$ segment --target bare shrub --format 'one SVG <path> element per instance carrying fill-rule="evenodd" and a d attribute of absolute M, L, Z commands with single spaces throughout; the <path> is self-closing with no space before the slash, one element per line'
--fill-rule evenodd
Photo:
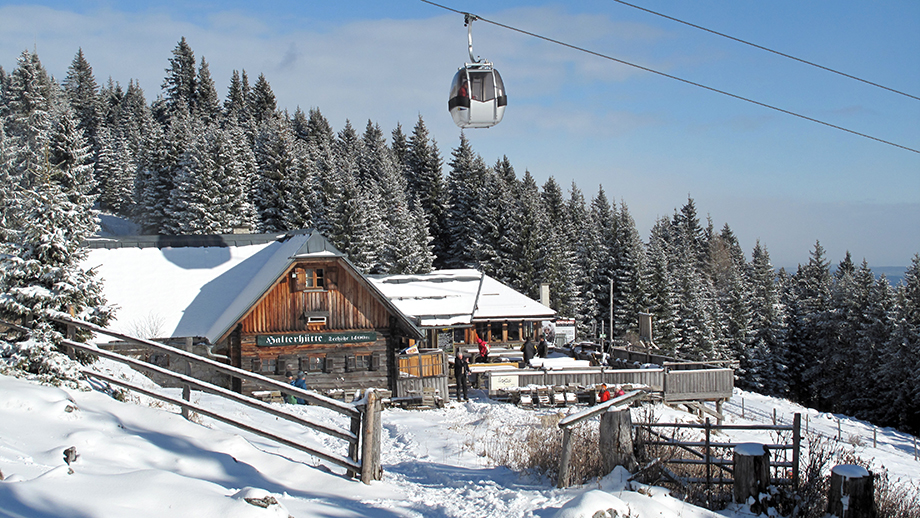
<path fill-rule="evenodd" d="M 553 480 L 558 480 L 562 449 L 563 431 L 558 426 L 559 420 L 564 416 L 560 413 L 536 417 L 540 420 L 529 426 L 517 427 L 513 432 L 494 436 L 492 440 L 485 445 L 481 454 L 491 459 L 494 463 L 519 471 L 526 471 L 545 476 Z M 605 475 L 598 445 L 599 441 L 598 424 L 594 419 L 572 426 L 571 437 L 573 448 L 571 462 L 571 480 L 573 484 L 580 484 Z"/>
<path fill-rule="evenodd" d="M 138 338 L 151 339 L 159 337 L 163 335 L 165 322 L 165 318 L 161 315 L 152 312 L 143 317 L 135 320 L 129 325 L 127 334 Z"/>

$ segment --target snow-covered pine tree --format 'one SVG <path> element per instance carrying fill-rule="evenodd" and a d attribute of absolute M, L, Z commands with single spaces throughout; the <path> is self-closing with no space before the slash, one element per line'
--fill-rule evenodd
<path fill-rule="evenodd" d="M 260 74 L 250 93 L 250 105 L 253 118 L 257 124 L 266 121 L 275 116 L 277 107 L 275 96 L 264 74 Z"/>
<path fill-rule="evenodd" d="M 95 278 L 93 270 L 84 270 L 78 265 L 85 255 L 81 242 L 96 231 L 95 215 L 91 209 L 93 198 L 73 189 L 81 184 L 80 180 L 69 176 L 75 169 L 57 169 L 47 162 L 36 172 L 30 189 L 15 187 L 22 214 L 15 228 L 3 227 L 3 234 L 9 238 L 0 244 L 0 319 L 32 326 L 31 341 L 0 344 L 0 353 L 16 368 L 41 376 L 48 381 L 75 377 L 77 371 L 54 350 L 62 336 L 61 327 L 48 319 L 54 314 L 67 313 L 100 325 L 106 325 L 114 310 L 105 303 L 100 282 Z"/>
<path fill-rule="evenodd" d="M 550 177 L 544 184 L 540 196 L 544 214 L 547 222 L 541 235 L 539 225 L 532 231 L 538 235 L 530 237 L 539 241 L 541 246 L 545 247 L 545 267 L 537 269 L 540 281 L 549 283 L 551 306 L 558 314 L 570 317 L 583 314 L 583 297 L 577 280 L 579 273 L 575 264 L 576 256 L 572 243 L 574 232 L 571 221 L 567 216 L 566 204 L 562 190 L 554 178 Z M 540 295 L 535 292 L 529 292 L 534 299 Z"/>
<path fill-rule="evenodd" d="M 604 328 L 610 337 L 609 322 L 602 314 L 593 286 L 598 265 L 598 260 L 602 247 L 599 235 L 591 213 L 587 209 L 586 203 L 582 192 L 573 181 L 571 185 L 569 198 L 566 203 L 565 213 L 571 233 L 568 245 L 573 249 L 574 258 L 572 263 L 577 292 L 581 294 L 580 305 L 575 308 L 578 312 L 573 314 L 581 334 L 588 333 L 592 327 L 601 328 L 601 322 L 605 322 Z"/>
<path fill-rule="evenodd" d="M 653 340 L 663 354 L 672 356 L 676 355 L 681 344 L 677 328 L 678 308 L 676 281 L 671 265 L 669 240 L 671 240 L 672 224 L 664 217 L 660 217 L 651 230 L 647 251 L 647 269 L 644 275 L 648 289 L 649 303 L 654 323 Z"/>
<path fill-rule="evenodd" d="M 615 285 L 615 319 L 620 328 L 620 333 L 634 336 L 638 336 L 638 313 L 648 311 L 649 303 L 643 272 L 646 267 L 646 258 L 645 247 L 638 232 L 634 221 L 625 203 L 621 201 L 617 215 L 616 234 L 617 250 L 613 261 L 614 265 Z"/>
<path fill-rule="evenodd" d="M 857 303 L 858 316 L 855 321 L 855 339 L 853 345 L 852 358 L 853 366 L 848 370 L 856 374 L 854 381 L 846 386 L 845 395 L 849 414 L 877 422 L 879 401 L 884 400 L 885 394 L 879 382 L 879 374 L 883 367 L 882 362 L 883 352 L 890 341 L 895 326 L 894 315 L 895 301 L 894 290 L 883 275 L 878 280 L 864 259 L 854 276 L 857 291 L 862 297 L 861 304 Z"/>
<path fill-rule="evenodd" d="M 192 49 L 183 36 L 172 52 L 172 56 L 169 60 L 169 66 L 166 70 L 167 74 L 161 87 L 165 92 L 165 106 L 170 115 L 178 111 L 189 114 L 194 112 L 196 103 L 196 95 L 198 90 L 197 83 L 196 60 Z"/>
<path fill-rule="evenodd" d="M 450 248 L 444 262 L 448 268 L 479 268 L 480 248 L 482 244 L 480 220 L 482 209 L 479 205 L 482 199 L 481 192 L 484 186 L 484 179 L 487 167 L 481 157 L 476 155 L 465 135 L 461 131 L 460 144 L 452 153 L 451 170 L 448 176 L 447 184 L 448 204 L 447 231 L 450 237 Z"/>
<path fill-rule="evenodd" d="M 295 150 L 295 139 L 288 123 L 279 117 L 274 117 L 260 123 L 254 150 L 257 167 L 257 171 L 253 187 L 253 203 L 258 214 L 259 228 L 260 232 L 274 232 L 288 230 L 285 220 L 286 206 L 282 187 L 290 176 L 297 178 L 302 177 L 297 171 L 299 166 Z"/>
<path fill-rule="evenodd" d="M 327 236 L 331 235 L 333 214 L 341 199 L 341 189 L 340 172 L 337 166 L 336 136 L 331 126 L 325 118 L 316 107 L 309 111 L 307 126 L 306 154 L 307 158 L 306 166 L 309 170 L 308 175 L 313 177 L 317 185 L 312 195 L 309 199 L 313 223 L 320 232 Z"/>
<path fill-rule="evenodd" d="M 409 200 L 418 200 L 426 216 L 435 256 L 434 265 L 437 269 L 446 267 L 450 240 L 447 228 L 448 207 L 446 183 L 442 171 L 442 160 L 435 141 L 429 137 L 429 133 L 420 114 L 409 140 L 406 161 L 407 168 L 406 173 L 408 187 L 410 191 Z"/>
<path fill-rule="evenodd" d="M 751 320 L 751 326 L 754 331 L 751 350 L 748 356 L 749 364 L 746 369 L 746 374 L 738 380 L 743 387 L 770 395 L 785 396 L 788 383 L 788 362 L 784 342 L 785 312 L 780 300 L 779 288 L 768 250 L 758 240 L 753 250 L 749 273 Z"/>
<path fill-rule="evenodd" d="M 790 380 L 793 397 L 800 402 L 808 404 L 823 404 L 819 393 L 815 392 L 816 380 L 824 373 L 824 359 L 819 352 L 826 350 L 826 343 L 831 330 L 829 325 L 830 293 L 831 280 L 829 264 L 825 257 L 825 250 L 817 241 L 808 263 L 800 266 L 791 279 L 790 316 L 787 341 L 789 354 Z"/>
<path fill-rule="evenodd" d="M 387 145 L 379 126 L 369 121 L 363 137 L 362 155 L 359 164 L 360 177 L 367 178 L 367 189 L 375 189 L 379 196 L 379 209 L 382 226 L 382 246 L 379 253 L 379 271 L 390 273 L 401 273 L 418 272 L 419 265 L 413 263 L 425 255 L 428 248 L 427 240 L 418 235 L 419 229 L 415 227 L 420 221 L 413 215 L 407 197 L 408 191 L 406 179 L 391 150 Z M 417 249 L 421 244 L 424 249 Z M 427 235 L 427 227 L 423 230 Z"/>
<path fill-rule="evenodd" d="M 45 170 L 49 152 L 52 127 L 52 93 L 51 82 L 37 54 L 25 51 L 18 57 L 18 65 L 11 75 L 4 95 L 6 107 L 5 125 L 6 137 L 10 139 L 12 152 L 11 174 L 19 180 L 23 187 L 27 189 L 32 186 L 37 175 Z"/>
<path fill-rule="evenodd" d="M 619 245 L 617 241 L 617 219 L 615 209 L 610 203 L 602 186 L 598 186 L 598 192 L 592 199 L 590 205 L 591 223 L 593 227 L 591 232 L 596 238 L 596 249 L 592 252 L 593 256 L 594 269 L 589 274 L 588 284 L 585 289 L 590 293 L 590 298 L 595 301 L 596 309 L 592 321 L 597 322 L 604 321 L 609 338 L 614 339 L 621 338 L 625 331 L 624 323 L 611 322 L 611 302 L 615 305 L 619 304 L 622 298 L 620 292 L 621 287 L 614 283 L 614 300 L 610 298 L 611 280 L 615 280 L 615 258 L 619 251 Z"/>
<path fill-rule="evenodd" d="M 97 132 L 102 121 L 100 112 L 101 110 L 98 85 L 94 77 L 92 68 L 80 48 L 74 58 L 62 83 L 63 90 L 74 112 L 78 128 L 84 135 L 92 149 L 93 156 L 97 155 L 101 146 L 97 138 Z"/>
<path fill-rule="evenodd" d="M 196 79 L 196 85 L 194 112 L 195 117 L 207 123 L 216 123 L 221 113 L 220 100 L 210 73 L 208 64 L 202 55 Z"/>

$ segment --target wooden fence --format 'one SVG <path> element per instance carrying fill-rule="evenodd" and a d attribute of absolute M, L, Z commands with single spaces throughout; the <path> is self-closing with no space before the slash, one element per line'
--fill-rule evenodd
<path fill-rule="evenodd" d="M 397 356 L 398 374 L 396 382 L 396 389 L 393 395 L 394 400 L 424 398 L 428 393 L 437 400 L 445 401 L 449 400 L 448 387 L 447 360 L 446 353 L 439 349 L 431 349 L 412 354 L 403 354 Z"/>
<path fill-rule="evenodd" d="M 563 429 L 563 442 L 557 487 L 568 487 L 571 483 L 571 477 L 570 470 L 573 445 L 571 434 L 571 428 L 578 423 L 607 411 L 612 408 L 622 407 L 647 396 L 644 391 L 636 390 L 591 407 L 586 410 L 567 416 L 559 421 L 558 426 Z"/>
<path fill-rule="evenodd" d="M 776 437 L 781 438 L 784 431 L 792 434 L 783 442 L 764 445 L 770 452 L 771 483 L 775 485 L 791 484 L 795 488 L 799 483 L 799 465 L 801 442 L 801 414 L 796 413 L 792 425 L 713 425 L 707 417 L 704 424 L 676 423 L 635 423 L 636 436 L 635 443 L 643 448 L 660 447 L 671 449 L 672 455 L 660 456 L 663 464 L 701 466 L 705 468 L 705 476 L 699 477 L 677 475 L 670 469 L 663 469 L 664 474 L 674 482 L 684 487 L 703 484 L 708 500 L 712 503 L 713 487 L 734 484 L 732 452 L 738 443 L 713 441 L 711 433 L 725 430 L 739 430 L 762 431 L 766 433 L 776 433 Z M 703 440 L 688 440 L 679 435 L 680 430 L 703 430 Z M 670 437 L 660 429 L 668 429 L 672 432 Z"/>
<path fill-rule="evenodd" d="M 192 411 L 294 448 L 346 469 L 349 476 L 360 476 L 361 482 L 368 483 L 382 478 L 380 459 L 381 415 L 382 403 L 374 390 L 369 390 L 363 400 L 357 403 L 346 403 L 251 372 L 153 341 L 132 337 L 105 329 L 87 322 L 63 317 L 54 320 L 68 326 L 69 330 L 78 327 L 164 352 L 187 361 L 203 365 L 222 373 L 261 386 L 291 394 L 310 403 L 342 414 L 350 419 L 350 428 L 346 430 L 328 426 L 291 414 L 258 400 L 185 375 L 88 344 L 65 340 L 64 344 L 72 355 L 77 351 L 104 357 L 130 366 L 136 369 L 155 373 L 176 381 L 183 386 L 183 399 L 179 400 L 87 369 L 83 371 L 86 375 L 180 406 L 185 417 Z M 191 403 L 191 388 L 223 397 L 275 417 L 291 421 L 346 442 L 348 446 L 347 456 L 301 444 L 240 422 L 234 419 Z"/>
<path fill-rule="evenodd" d="M 568 370 L 506 369 L 489 370 L 482 373 L 486 378 L 486 386 L 490 396 L 500 396 L 502 392 L 510 389 L 532 385 L 545 386 L 573 386 L 588 387 L 601 384 L 644 386 L 653 392 L 658 392 L 665 403 L 675 403 L 689 401 L 718 401 L 731 399 L 734 379 L 734 370 L 727 368 L 718 368 L 687 370 L 673 370 L 669 364 L 662 368 L 652 369 L 614 369 L 607 367 L 590 367 Z"/>

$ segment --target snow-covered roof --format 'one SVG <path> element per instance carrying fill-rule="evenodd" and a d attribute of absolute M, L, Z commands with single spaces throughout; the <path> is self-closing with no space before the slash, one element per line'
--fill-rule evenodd
<path fill-rule="evenodd" d="M 129 335 L 144 337 L 204 337 L 214 344 L 252 307 L 294 261 L 310 257 L 339 257 L 357 273 L 353 266 L 326 238 L 317 232 L 295 231 L 286 233 L 234 236 L 138 236 L 123 238 L 101 238 L 88 240 L 88 255 L 82 264 L 84 268 L 94 268 L 104 282 L 104 293 L 109 303 L 118 306 L 114 319 L 108 328 Z M 411 321 L 379 291 L 375 294 L 404 324 L 407 329 L 421 336 Z M 370 289 L 377 290 L 373 283 L 368 283 Z"/>
<path fill-rule="evenodd" d="M 531 299 L 485 274 L 473 269 L 436 270 L 427 274 L 405 275 L 373 275 L 367 276 L 402 312 L 415 318 L 420 327 L 445 327 L 469 325 L 477 321 L 502 320 L 543 320 L 555 317 L 555 311 Z"/>

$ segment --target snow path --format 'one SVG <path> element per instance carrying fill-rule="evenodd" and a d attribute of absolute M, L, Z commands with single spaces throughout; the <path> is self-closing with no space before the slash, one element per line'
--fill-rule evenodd
<path fill-rule="evenodd" d="M 505 467 L 495 466 L 481 453 L 483 442 L 496 433 L 495 427 L 531 426 L 540 422 L 537 413 L 506 405 L 499 407 L 475 395 L 468 403 L 451 402 L 446 409 L 418 411 L 395 409 L 388 410 L 384 417 L 382 459 L 384 467 L 384 481 L 403 488 L 407 494 L 406 508 L 410 516 L 441 517 L 461 517 L 482 516 L 486 509 L 489 516 L 552 516 L 566 502 L 582 491 L 575 489 L 556 490 L 546 477 L 533 477 L 515 472 Z M 504 414 L 500 417 L 492 414 L 498 411 Z M 419 429 L 425 429 L 427 433 L 419 434 Z"/>

